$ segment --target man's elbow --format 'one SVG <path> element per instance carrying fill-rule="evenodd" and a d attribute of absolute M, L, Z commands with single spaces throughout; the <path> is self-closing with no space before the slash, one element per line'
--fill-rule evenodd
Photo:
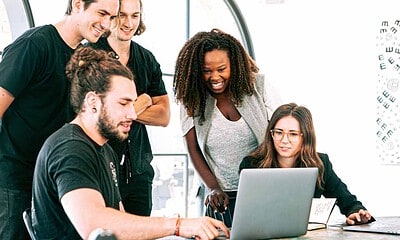
<path fill-rule="evenodd" d="M 167 127 L 169 125 L 170 121 L 170 116 L 169 111 L 167 115 L 164 119 L 163 117 L 163 121 L 161 123 L 162 128 L 163 127 Z"/>

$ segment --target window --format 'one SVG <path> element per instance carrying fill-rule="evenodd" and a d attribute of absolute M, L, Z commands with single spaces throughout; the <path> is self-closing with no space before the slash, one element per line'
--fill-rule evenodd
<path fill-rule="evenodd" d="M 1 0 L 0 3 L 0 61 L 1 59 L 1 54 L 3 51 L 3 50 L 12 40 L 10 25 L 8 18 L 7 12 L 5 6 L 3 2 L 3 0 Z"/>

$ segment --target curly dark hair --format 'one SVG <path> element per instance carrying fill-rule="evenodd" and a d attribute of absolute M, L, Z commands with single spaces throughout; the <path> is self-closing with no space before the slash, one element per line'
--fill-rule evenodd
<path fill-rule="evenodd" d="M 208 32 L 199 32 L 186 42 L 180 51 L 176 63 L 173 84 L 173 88 L 175 100 L 183 104 L 189 116 L 194 117 L 200 116 L 200 121 L 204 121 L 204 114 L 207 95 L 207 88 L 203 80 L 202 71 L 204 63 L 204 58 L 206 53 L 215 50 L 227 51 L 231 66 L 231 79 L 227 90 L 231 97 L 234 104 L 239 107 L 242 102 L 244 95 L 252 95 L 254 91 L 254 87 L 256 76 L 259 70 L 254 60 L 249 55 L 240 42 L 233 36 L 215 28 Z"/>

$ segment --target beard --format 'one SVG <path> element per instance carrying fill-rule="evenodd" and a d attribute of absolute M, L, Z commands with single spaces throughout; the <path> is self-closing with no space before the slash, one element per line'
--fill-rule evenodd
<path fill-rule="evenodd" d="M 102 106 L 101 111 L 99 118 L 98 124 L 97 124 L 100 134 L 107 139 L 113 141 L 121 142 L 127 139 L 128 135 L 128 133 L 123 133 L 119 131 L 117 127 L 108 115 L 106 110 L 104 106 L 103 108 Z"/>

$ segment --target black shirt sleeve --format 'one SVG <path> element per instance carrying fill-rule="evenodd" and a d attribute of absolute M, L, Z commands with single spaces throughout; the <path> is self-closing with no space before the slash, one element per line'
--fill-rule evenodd
<path fill-rule="evenodd" d="M 356 196 L 351 193 L 348 189 L 346 184 L 338 177 L 334 171 L 331 163 L 327 154 L 320 154 L 319 155 L 324 165 L 325 170 L 324 171 L 324 181 L 325 179 L 324 188 L 321 195 L 328 198 L 331 197 L 337 199 L 337 205 L 339 208 L 341 213 L 347 216 L 353 213 L 357 212 L 361 209 L 367 210 L 360 201 L 358 201 Z"/>

